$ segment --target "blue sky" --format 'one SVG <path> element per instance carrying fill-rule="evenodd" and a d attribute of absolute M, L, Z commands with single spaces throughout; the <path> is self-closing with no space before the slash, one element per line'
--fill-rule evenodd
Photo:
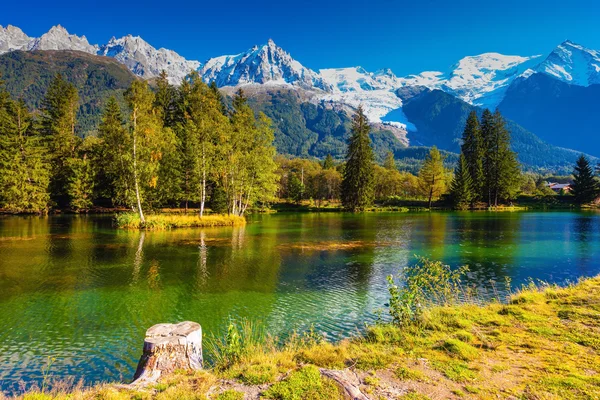
<path fill-rule="evenodd" d="M 394 1 L 390 0 L 250 1 L 227 0 L 223 1 L 108 1 L 46 1 L 30 0 L 25 2 L 10 1 L 2 6 L 0 25 L 12 24 L 20 27 L 30 36 L 38 36 L 59 22 L 72 33 L 86 35 L 91 43 L 105 43 L 113 35 L 118 37 L 129 33 L 141 36 L 154 46 L 170 48 L 187 58 L 203 61 L 212 56 L 238 53 L 271 38 L 305 66 L 314 69 L 360 65 L 371 71 L 386 67 L 391 68 L 398 76 L 429 70 L 445 70 L 463 56 L 491 52 L 522 55 L 545 54 L 562 41 L 569 39 L 595 49 L 600 49 L 600 0 L 510 0 L 496 1 L 450 0 L 430 0 Z"/>

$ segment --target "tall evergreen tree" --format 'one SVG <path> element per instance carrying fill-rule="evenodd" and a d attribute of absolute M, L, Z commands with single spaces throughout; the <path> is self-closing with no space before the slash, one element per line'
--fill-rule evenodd
<path fill-rule="evenodd" d="M 332 154 L 328 154 L 324 160 L 323 163 L 322 168 L 326 170 L 335 168 L 335 164 L 332 156 L 330 155 Z"/>
<path fill-rule="evenodd" d="M 159 75 L 156 82 L 157 88 L 155 95 L 154 106 L 162 112 L 163 126 L 172 128 L 175 124 L 176 102 L 176 96 L 177 92 L 175 88 L 169 83 L 168 76 L 165 70 L 162 70 Z"/>
<path fill-rule="evenodd" d="M 387 169 L 392 171 L 397 169 L 394 157 L 394 153 L 392 151 L 388 151 L 385 158 L 383 166 Z"/>
<path fill-rule="evenodd" d="M 577 161 L 574 172 L 574 179 L 572 187 L 572 192 L 574 196 L 575 200 L 578 204 L 585 204 L 590 203 L 597 199 L 600 194 L 600 184 L 595 177 L 592 169 L 587 158 L 582 154 Z"/>
<path fill-rule="evenodd" d="M 227 115 L 228 114 L 226 105 L 225 104 L 223 96 L 218 87 L 215 81 L 211 81 L 210 86 L 210 88 L 216 98 L 217 98 L 220 105 L 220 109 L 223 115 Z"/>
<path fill-rule="evenodd" d="M 374 198 L 374 155 L 369 136 L 370 128 L 367 117 L 364 113 L 362 106 L 359 106 L 353 118 L 351 135 L 349 141 L 342 183 L 342 203 L 345 208 L 353 211 L 362 210 L 371 205 Z"/>
<path fill-rule="evenodd" d="M 484 199 L 484 189 L 485 179 L 483 167 L 484 155 L 485 150 L 478 119 L 476 111 L 472 111 L 468 116 L 463 134 L 461 150 L 466 162 L 470 177 L 472 179 L 474 195 L 473 200 L 478 201 Z"/>
<path fill-rule="evenodd" d="M 75 156 L 77 146 L 80 141 L 76 134 L 78 102 L 79 100 L 76 88 L 64 79 L 61 75 L 57 74 L 48 89 L 42 104 L 42 132 L 48 142 L 51 166 L 51 199 L 59 206 L 67 206 L 69 202 L 69 197 L 66 190 L 70 176 L 69 160 Z"/>
<path fill-rule="evenodd" d="M 421 191 L 428 199 L 428 206 L 431 210 L 433 200 L 439 197 L 446 192 L 448 176 L 448 172 L 444 166 L 443 161 L 444 159 L 436 146 L 433 146 L 428 154 L 422 167 L 419 172 L 419 178 Z"/>
<path fill-rule="evenodd" d="M 453 202 L 454 207 L 458 209 L 467 209 L 472 203 L 476 196 L 476 193 L 474 189 L 473 181 L 471 177 L 468 165 L 464 154 L 460 154 L 458 164 L 455 171 L 453 180 L 451 184 L 450 191 L 451 198 Z"/>
<path fill-rule="evenodd" d="M 489 206 L 497 206 L 500 200 L 508 200 L 514 197 L 519 188 L 520 178 L 520 168 L 515 154 L 510 147 L 510 134 L 506 128 L 504 119 L 498 111 L 493 115 L 487 108 L 482 115 L 481 131 L 485 150 L 483 164 L 485 180 L 484 193 L 485 191 Z"/>
<path fill-rule="evenodd" d="M 18 102 L 13 101 L 4 89 L 0 86 L 0 208 L 13 212 L 40 213 L 47 213 L 50 199 L 49 192 L 50 174 L 45 143 L 42 138 L 34 128 L 33 120 L 22 100 Z"/>
<path fill-rule="evenodd" d="M 133 189 L 131 157 L 132 149 L 132 141 L 127 129 L 124 124 L 124 118 L 120 107 L 115 97 L 110 97 L 106 105 L 104 112 L 98 128 L 98 135 L 101 141 L 99 154 L 97 162 L 99 166 L 99 171 L 106 183 L 102 194 L 112 199 L 113 206 L 124 205 L 132 209 L 135 203 Z"/>
<path fill-rule="evenodd" d="M 77 151 L 77 156 L 69 159 L 68 164 L 70 171 L 67 186 L 67 192 L 69 196 L 69 204 L 72 210 L 77 212 L 89 210 L 93 206 L 94 187 L 96 179 L 96 171 L 91 159 L 91 155 L 97 138 L 93 137 L 88 137 Z"/>

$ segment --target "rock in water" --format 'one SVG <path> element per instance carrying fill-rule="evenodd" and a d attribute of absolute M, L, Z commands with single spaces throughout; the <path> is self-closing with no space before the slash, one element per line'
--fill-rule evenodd
<path fill-rule="evenodd" d="M 188 321 L 176 324 L 158 324 L 153 326 L 146 331 L 146 337 L 144 343 L 143 354 L 140 359 L 132 384 L 143 384 L 155 382 L 164 374 L 170 373 L 176 370 L 201 370 L 203 365 L 202 346 L 202 330 L 200 324 Z"/>

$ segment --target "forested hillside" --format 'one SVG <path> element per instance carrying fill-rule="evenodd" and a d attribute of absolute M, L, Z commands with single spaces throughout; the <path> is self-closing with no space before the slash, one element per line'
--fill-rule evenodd
<path fill-rule="evenodd" d="M 13 98 L 22 99 L 30 110 L 37 110 L 41 108 L 42 101 L 49 86 L 56 74 L 60 74 L 77 88 L 79 96 L 78 121 L 77 134 L 83 137 L 93 133 L 97 128 L 106 101 L 110 96 L 114 96 L 124 105 L 122 94 L 136 78 L 125 66 L 119 63 L 113 58 L 97 56 L 77 51 L 48 51 L 15 51 L 0 55 L 0 74 L 7 90 Z"/>

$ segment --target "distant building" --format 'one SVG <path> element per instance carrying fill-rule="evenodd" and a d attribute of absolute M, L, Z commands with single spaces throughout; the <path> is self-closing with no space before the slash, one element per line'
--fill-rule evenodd
<path fill-rule="evenodd" d="M 564 184 L 556 183 L 551 183 L 551 182 L 547 184 L 548 187 L 554 191 L 554 192 L 559 193 L 563 192 L 564 193 L 568 193 L 572 190 L 571 186 L 572 185 L 568 183 Z"/>

